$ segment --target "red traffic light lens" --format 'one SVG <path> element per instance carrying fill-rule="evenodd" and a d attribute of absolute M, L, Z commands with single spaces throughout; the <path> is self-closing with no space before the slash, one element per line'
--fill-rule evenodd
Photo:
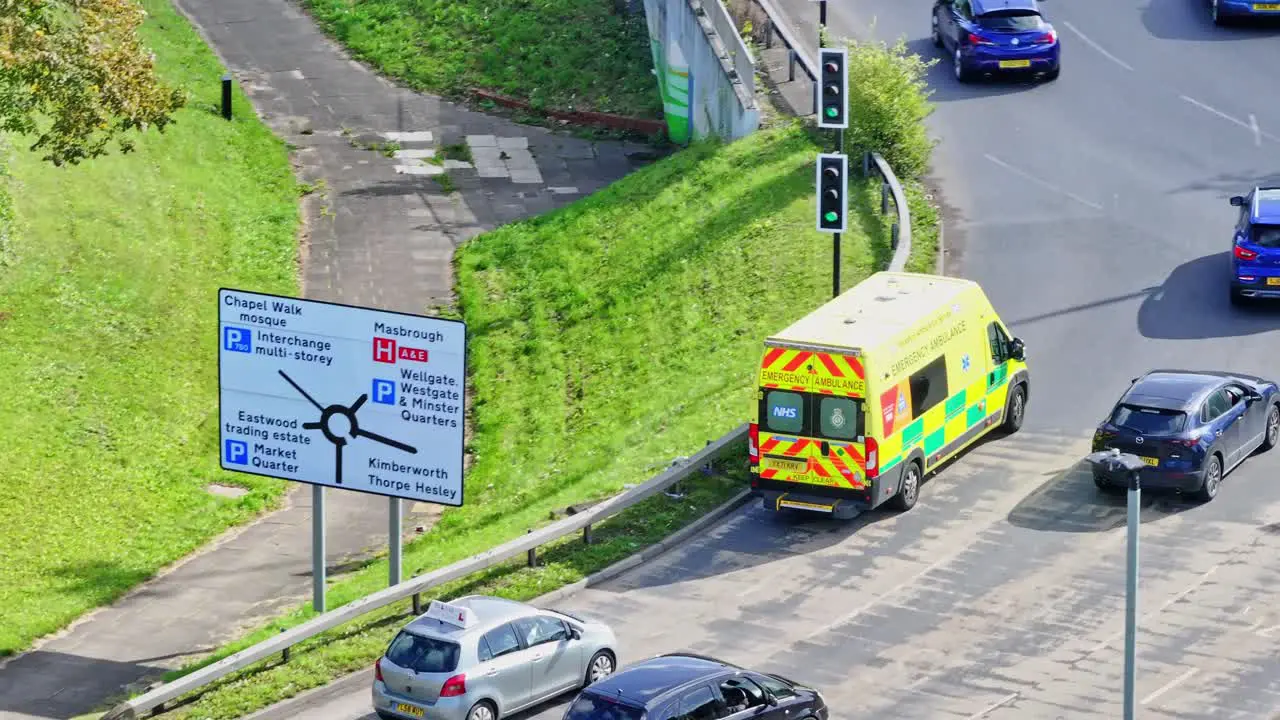
<path fill-rule="evenodd" d="M 824 71 L 828 73 L 835 73 L 839 71 L 839 65 L 835 62 L 828 62 L 824 64 Z"/>
<path fill-rule="evenodd" d="M 835 167 L 828 166 L 823 169 L 823 175 L 830 180 L 838 180 L 841 174 L 839 170 Z"/>

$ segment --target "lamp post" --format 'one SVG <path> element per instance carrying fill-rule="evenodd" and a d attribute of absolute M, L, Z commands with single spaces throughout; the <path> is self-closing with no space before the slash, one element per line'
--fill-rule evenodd
<path fill-rule="evenodd" d="M 1127 486 L 1127 558 L 1124 663 L 1124 720 L 1135 720 L 1136 646 L 1138 591 L 1140 507 L 1140 473 L 1147 465 L 1137 456 L 1112 449 L 1090 454 L 1087 458 L 1094 472 L 1112 480 L 1123 477 Z"/>

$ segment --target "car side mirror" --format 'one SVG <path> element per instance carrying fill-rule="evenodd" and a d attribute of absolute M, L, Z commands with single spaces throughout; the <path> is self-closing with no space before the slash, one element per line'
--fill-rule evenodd
<path fill-rule="evenodd" d="M 1239 207 L 1245 205 L 1245 198 L 1242 196 L 1232 196 L 1230 199 L 1230 203 L 1232 206 Z"/>
<path fill-rule="evenodd" d="M 580 630 L 575 627 L 571 627 L 569 631 L 569 637 L 574 640 L 582 639 L 582 634 Z"/>
<path fill-rule="evenodd" d="M 1251 391 L 1246 398 L 1246 402 L 1250 404 L 1262 400 L 1263 396 L 1256 392 Z"/>
<path fill-rule="evenodd" d="M 766 690 L 765 697 L 766 703 L 771 707 L 775 707 L 779 705 L 779 702 L 775 695 L 770 691 Z"/>
<path fill-rule="evenodd" d="M 1010 357 L 1017 361 L 1025 361 L 1025 344 L 1020 338 L 1014 338 L 1011 343 L 1010 352 Z"/>

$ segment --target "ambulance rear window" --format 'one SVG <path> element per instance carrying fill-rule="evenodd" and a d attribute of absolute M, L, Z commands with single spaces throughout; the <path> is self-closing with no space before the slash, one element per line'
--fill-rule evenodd
<path fill-rule="evenodd" d="M 853 440 L 863 436 L 863 416 L 861 404 L 858 400 L 841 397 L 822 397 L 819 404 L 819 432 L 822 437 L 843 440 Z"/>
<path fill-rule="evenodd" d="M 767 392 L 765 399 L 765 414 L 764 423 L 768 431 L 795 434 L 800 434 L 804 431 L 805 409 L 805 399 L 802 394 L 791 392 L 775 390 Z"/>

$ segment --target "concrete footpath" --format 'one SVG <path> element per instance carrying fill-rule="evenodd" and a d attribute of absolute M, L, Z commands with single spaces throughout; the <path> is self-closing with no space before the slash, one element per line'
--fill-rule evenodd
<path fill-rule="evenodd" d="M 494 226 L 563 206 L 620 178 L 651 157 L 646 145 L 591 142 L 470 112 L 445 101 L 400 89 L 348 58 L 298 8 L 282 0 L 177 0 L 176 4 L 198 25 L 270 126 L 295 146 L 300 177 L 320 187 L 305 203 L 308 233 L 304 248 L 304 295 L 309 298 L 423 313 L 452 301 L 451 255 L 461 242 Z M 310 491 L 298 486 L 284 509 L 225 536 L 117 602 L 0 666 L 0 718 L 71 718 L 152 680 L 164 670 L 187 663 L 292 602 L 310 597 Z M 385 546 L 388 508 L 386 498 L 327 490 L 328 572 Z M 431 522 L 430 506 L 405 503 L 406 530 Z M 453 145 L 467 145 L 469 153 L 450 152 L 451 159 L 433 164 L 432 157 Z"/>

